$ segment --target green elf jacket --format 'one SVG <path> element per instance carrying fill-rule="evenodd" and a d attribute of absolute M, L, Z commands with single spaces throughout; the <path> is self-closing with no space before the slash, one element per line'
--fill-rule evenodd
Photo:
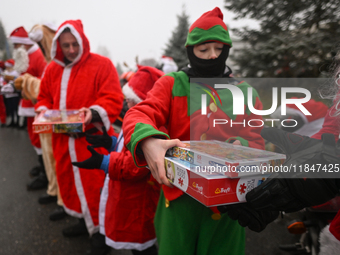
<path fill-rule="evenodd" d="M 232 95 L 229 89 L 219 89 L 217 92 L 222 102 L 222 106 L 219 100 L 215 100 L 208 95 L 209 89 L 201 85 L 190 83 L 189 78 L 185 72 L 181 71 L 170 73 L 162 77 L 157 81 L 145 100 L 129 110 L 124 118 L 123 129 L 126 138 L 125 143 L 132 154 L 136 165 L 139 167 L 146 167 L 146 160 L 138 147 L 139 142 L 148 137 L 156 137 L 164 139 L 180 139 L 181 141 L 196 140 L 217 140 L 231 142 L 234 140 L 239 140 L 243 146 L 248 146 L 253 148 L 264 149 L 264 141 L 260 134 L 262 129 L 261 124 L 262 117 L 251 113 L 245 104 L 245 115 L 233 115 L 233 100 Z M 262 109 L 262 104 L 255 89 L 245 82 L 241 82 L 235 86 L 242 90 L 246 103 L 248 95 L 247 89 L 252 87 L 252 92 L 254 108 L 260 110 Z M 176 187 L 169 188 L 163 184 L 163 189 L 165 197 L 170 201 L 174 200 L 184 193 Z M 207 114 L 202 116 L 201 112 L 201 94 L 207 94 Z M 223 119 L 226 124 L 219 124 L 214 126 L 214 119 Z M 160 127 L 166 127 L 169 134 L 159 131 Z M 240 123 L 231 126 L 230 121 L 236 123 Z"/>

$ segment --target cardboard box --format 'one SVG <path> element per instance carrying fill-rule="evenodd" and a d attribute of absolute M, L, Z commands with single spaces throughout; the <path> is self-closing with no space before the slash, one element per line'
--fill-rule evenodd
<path fill-rule="evenodd" d="M 174 147 L 167 151 L 167 155 L 179 158 L 190 163 L 204 167 L 209 171 L 213 172 L 233 178 L 243 177 L 257 175 L 263 173 L 271 173 L 275 166 L 280 166 L 284 162 L 286 157 L 284 154 L 276 153 L 258 149 L 241 146 L 214 140 L 208 141 L 183 141 L 187 147 Z"/>
<path fill-rule="evenodd" d="M 38 116 L 33 123 L 33 132 L 36 133 L 79 133 L 85 131 L 84 118 L 83 114 L 80 114 L 79 110 L 43 110 Z"/>
<path fill-rule="evenodd" d="M 237 178 L 230 178 L 216 173 L 202 172 L 196 172 L 196 165 L 191 164 L 187 161 L 183 161 L 175 157 L 165 157 L 165 168 L 167 177 L 172 184 L 180 189 L 206 206 L 215 206 L 225 204 L 229 204 L 245 202 L 245 197 L 248 192 L 262 183 L 270 175 L 261 175 L 249 177 Z"/>

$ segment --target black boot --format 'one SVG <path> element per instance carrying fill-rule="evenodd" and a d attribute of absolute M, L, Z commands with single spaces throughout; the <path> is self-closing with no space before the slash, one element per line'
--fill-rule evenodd
<path fill-rule="evenodd" d="M 79 219 L 79 221 L 78 223 L 74 225 L 69 227 L 62 230 L 62 234 L 66 237 L 74 237 L 84 235 L 88 235 L 88 233 L 86 225 L 84 219 Z"/>
<path fill-rule="evenodd" d="M 29 171 L 29 175 L 32 177 L 33 177 L 40 176 L 38 175 L 42 172 L 45 172 L 45 169 L 43 161 L 42 155 L 38 155 L 38 159 L 39 165 L 34 167 Z"/>
<path fill-rule="evenodd" d="M 32 182 L 27 185 L 27 190 L 35 190 L 46 189 L 48 185 L 48 180 L 46 174 L 44 165 L 42 157 L 42 155 L 38 155 L 38 160 L 40 164 L 40 168 L 41 170 L 39 174 L 36 178 L 32 180 Z"/>
<path fill-rule="evenodd" d="M 27 184 L 27 190 L 30 191 L 44 189 L 46 189 L 48 185 L 48 180 L 46 176 L 46 175 L 41 173 L 38 177 L 34 178 L 31 183 Z"/>
<path fill-rule="evenodd" d="M 32 168 L 29 172 L 30 177 L 33 177 L 31 178 L 39 176 L 40 172 L 42 172 L 41 166 L 39 165 L 40 166 L 36 166 Z"/>
<path fill-rule="evenodd" d="M 67 214 L 64 209 L 63 207 L 58 205 L 56 209 L 50 214 L 49 218 L 51 221 L 55 221 L 60 220 L 67 216 Z"/>
<path fill-rule="evenodd" d="M 39 197 L 38 202 L 40 204 L 48 204 L 52 203 L 57 202 L 57 196 L 52 196 L 48 194 L 43 194 L 43 195 Z"/>
<path fill-rule="evenodd" d="M 105 255 L 109 253 L 111 248 L 105 244 L 105 236 L 99 233 L 95 233 L 91 238 L 91 249 L 87 251 L 86 251 L 85 255 Z"/>

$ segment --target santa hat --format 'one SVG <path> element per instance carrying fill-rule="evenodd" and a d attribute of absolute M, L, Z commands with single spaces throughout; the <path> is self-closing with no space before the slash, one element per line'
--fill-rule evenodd
<path fill-rule="evenodd" d="M 33 45 L 34 43 L 29 37 L 27 31 L 22 26 L 17 28 L 10 34 L 10 36 L 9 37 L 12 43 L 15 44 L 20 44 Z"/>
<path fill-rule="evenodd" d="M 178 70 L 178 66 L 177 65 L 173 59 L 172 57 L 166 56 L 163 55 L 160 61 L 159 68 L 160 69 L 166 74 L 172 72 L 176 72 Z"/>
<path fill-rule="evenodd" d="M 0 69 L 4 69 L 5 67 L 5 62 L 1 60 L 0 61 Z"/>
<path fill-rule="evenodd" d="M 57 30 L 58 29 L 54 26 L 50 24 L 36 24 L 36 25 L 32 27 L 31 31 L 28 34 L 29 38 L 33 41 L 39 43 L 40 48 L 42 48 L 44 55 L 45 58 L 48 63 L 51 61 L 51 52 L 52 42 L 54 37 Z"/>
<path fill-rule="evenodd" d="M 232 42 L 230 38 L 228 29 L 226 25 L 223 21 L 223 14 L 219 8 L 215 7 L 214 9 L 205 13 L 191 25 L 187 38 L 185 45 L 186 47 L 200 44 L 204 42 L 213 41 L 222 42 L 220 43 L 226 44 L 232 47 Z"/>
<path fill-rule="evenodd" d="M 39 42 L 43 39 L 44 35 L 44 26 L 53 32 L 53 38 L 56 31 L 57 31 L 57 27 L 52 24 L 48 23 L 45 24 L 38 24 L 34 26 L 28 34 L 28 36 L 31 40 L 35 42 Z"/>
<path fill-rule="evenodd" d="M 9 59 L 5 61 L 5 67 L 13 67 L 15 63 L 16 62 L 12 59 Z"/>
<path fill-rule="evenodd" d="M 154 84 L 160 77 L 164 75 L 164 73 L 156 68 L 148 66 L 138 66 L 138 70 L 137 71 L 130 80 L 123 88 L 123 92 L 126 98 L 134 101 L 138 103 L 142 101 L 146 98 L 147 93 L 151 90 Z"/>

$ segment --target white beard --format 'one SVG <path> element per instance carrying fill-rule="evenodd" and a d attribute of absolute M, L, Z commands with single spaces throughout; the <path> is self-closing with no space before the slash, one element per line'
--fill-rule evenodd
<path fill-rule="evenodd" d="M 28 69 L 29 65 L 29 60 L 28 53 L 24 47 L 22 46 L 18 48 L 13 50 L 13 58 L 15 61 L 14 70 L 15 70 L 20 74 L 24 72 Z"/>

